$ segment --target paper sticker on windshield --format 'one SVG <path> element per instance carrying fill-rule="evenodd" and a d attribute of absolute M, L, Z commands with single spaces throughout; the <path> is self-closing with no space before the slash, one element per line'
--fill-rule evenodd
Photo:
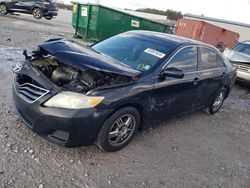
<path fill-rule="evenodd" d="M 144 69 L 147 70 L 151 69 L 150 68 L 150 66 L 149 65 L 145 65 Z"/>
<path fill-rule="evenodd" d="M 163 58 L 166 54 L 163 53 L 159 51 L 149 48 L 148 48 L 143 51 L 154 56 L 158 57 L 159 58 Z"/>
<path fill-rule="evenodd" d="M 139 64 L 137 68 L 139 70 L 149 70 L 150 69 L 150 65 Z"/>

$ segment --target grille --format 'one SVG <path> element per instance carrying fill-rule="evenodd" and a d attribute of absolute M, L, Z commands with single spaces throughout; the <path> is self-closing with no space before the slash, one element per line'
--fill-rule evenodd
<path fill-rule="evenodd" d="M 238 67 L 238 69 L 246 72 L 250 71 L 250 67 L 249 66 L 241 65 L 236 66 Z"/>
<path fill-rule="evenodd" d="M 246 63 L 236 62 L 230 62 L 235 65 L 237 66 L 235 67 L 239 68 L 237 69 L 245 72 L 250 72 L 250 64 Z"/>
<path fill-rule="evenodd" d="M 25 100 L 30 103 L 33 103 L 41 98 L 47 94 L 50 91 L 45 89 L 30 83 L 25 83 L 20 85 L 18 84 L 17 83 L 16 88 L 18 92 L 20 97 L 21 97 Z"/>

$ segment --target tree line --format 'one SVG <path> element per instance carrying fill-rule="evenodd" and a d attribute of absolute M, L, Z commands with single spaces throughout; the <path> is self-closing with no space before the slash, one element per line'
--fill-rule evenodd
<path fill-rule="evenodd" d="M 183 18 L 183 16 L 181 12 L 170 10 L 169 9 L 165 11 L 154 9 L 148 8 L 144 8 L 142 9 L 138 9 L 135 11 L 142 12 L 156 14 L 163 15 L 168 17 L 168 19 L 173 20 L 178 20 L 179 18 Z"/>

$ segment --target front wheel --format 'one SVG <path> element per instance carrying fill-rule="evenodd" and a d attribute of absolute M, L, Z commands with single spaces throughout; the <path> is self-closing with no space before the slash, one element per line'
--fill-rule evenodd
<path fill-rule="evenodd" d="M 39 8 L 34 8 L 32 12 L 34 18 L 39 19 L 41 19 L 43 17 L 43 13 L 41 9 Z"/>
<path fill-rule="evenodd" d="M 209 107 L 210 108 L 205 109 L 205 113 L 206 112 L 209 114 L 213 114 L 217 113 L 223 104 L 224 101 L 226 97 L 226 90 L 223 88 L 216 96 Z"/>
<path fill-rule="evenodd" d="M 102 149 L 109 152 L 113 152 L 121 149 L 127 145 L 133 138 L 133 137 L 138 130 L 138 129 L 140 122 L 140 114 L 135 108 L 131 107 L 125 107 L 117 111 L 106 120 L 103 125 L 98 135 L 97 141 L 97 145 Z"/>
<path fill-rule="evenodd" d="M 6 15 L 8 13 L 8 9 L 6 5 L 4 4 L 0 4 L 0 15 Z"/>

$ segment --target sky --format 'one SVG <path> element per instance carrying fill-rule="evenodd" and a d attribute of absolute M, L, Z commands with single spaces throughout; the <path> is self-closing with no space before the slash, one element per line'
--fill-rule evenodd
<path fill-rule="evenodd" d="M 119 8 L 123 8 L 123 9 L 127 8 L 131 9 L 146 8 L 153 8 L 161 10 L 165 10 L 170 9 L 183 12 L 183 14 L 188 13 L 199 15 L 203 15 L 205 16 L 228 20 L 249 24 L 250 24 L 250 0 L 78 0 L 84 2 L 100 2 L 100 4 L 110 7 Z"/>

